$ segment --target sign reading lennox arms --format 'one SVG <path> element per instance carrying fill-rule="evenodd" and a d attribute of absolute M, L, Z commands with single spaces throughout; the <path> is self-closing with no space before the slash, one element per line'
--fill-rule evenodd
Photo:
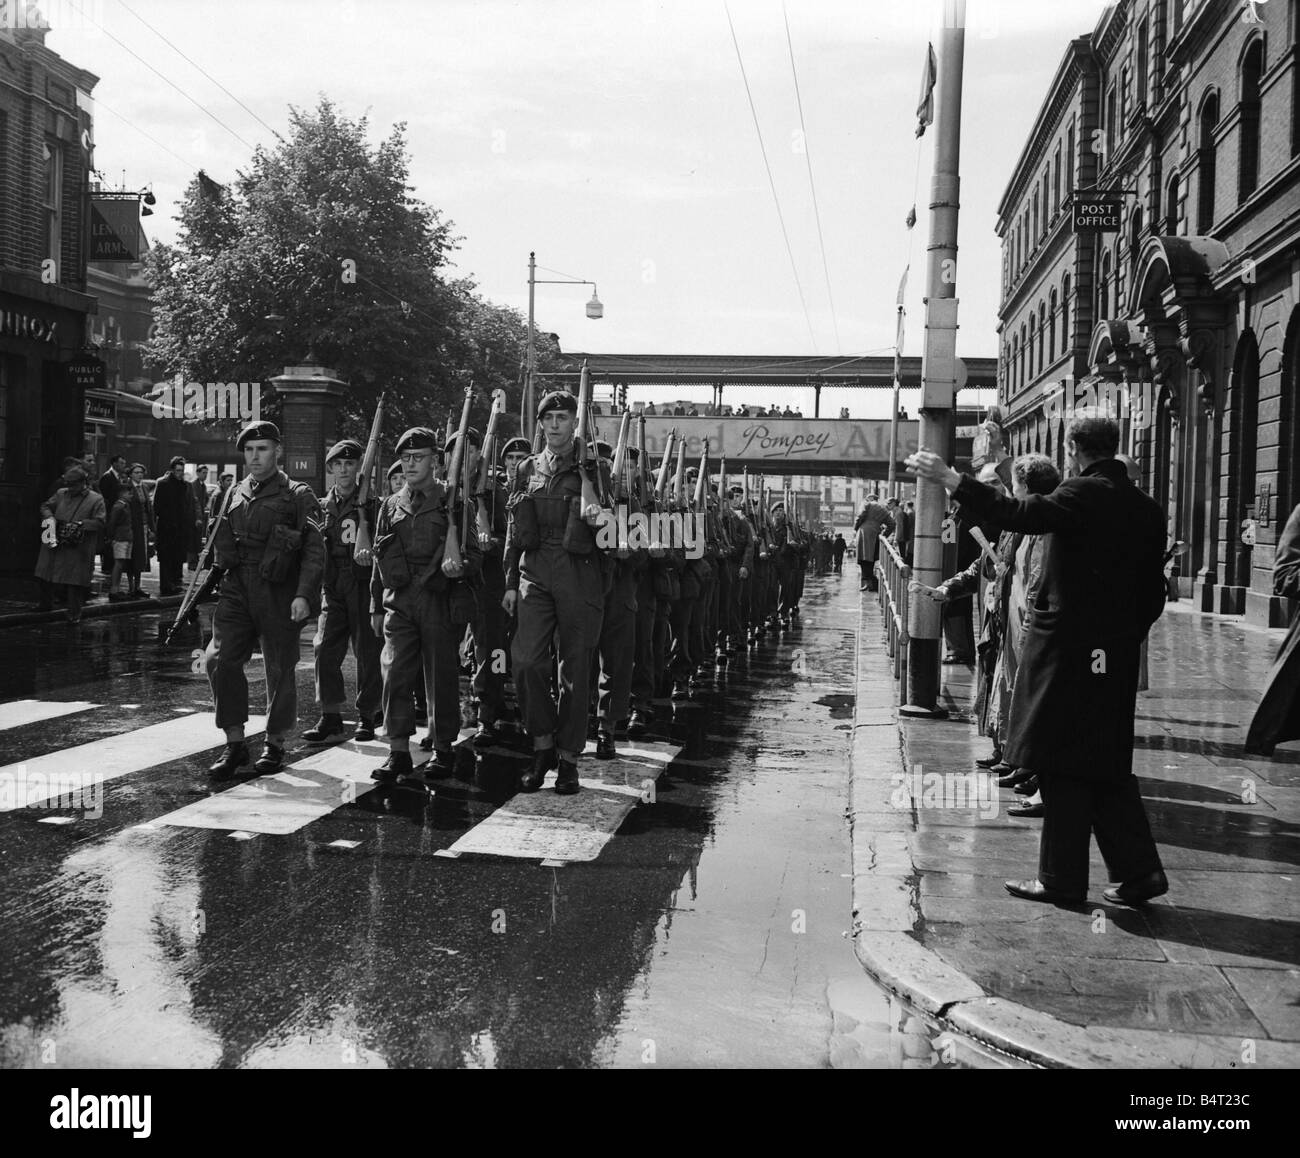
<path fill-rule="evenodd" d="M 746 467 L 759 472 L 810 473 L 818 471 L 858 473 L 864 469 L 888 470 L 890 421 L 880 420 L 647 416 L 646 439 L 651 455 L 661 455 L 672 428 L 685 440 L 687 461 L 697 460 L 707 437 L 711 461 L 726 456 L 729 471 Z M 917 449 L 918 422 L 911 420 L 900 422 L 897 453 L 900 462 Z M 606 416 L 595 420 L 600 437 L 612 442 L 617 435 L 618 417 Z"/>

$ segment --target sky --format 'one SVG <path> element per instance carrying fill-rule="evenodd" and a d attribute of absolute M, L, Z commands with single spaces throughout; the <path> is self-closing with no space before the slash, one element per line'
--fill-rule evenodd
<path fill-rule="evenodd" d="M 937 39 L 942 6 L 929 0 L 568 0 L 222 0 L 45 0 L 52 49 L 95 74 L 95 165 L 113 189 L 151 186 L 159 202 L 145 226 L 152 240 L 173 241 L 177 200 L 198 167 L 223 184 L 247 166 L 254 145 L 273 146 L 292 105 L 309 109 L 326 93 L 348 117 L 367 116 L 375 143 L 406 122 L 415 195 L 442 211 L 460 237 L 453 273 L 473 278 L 484 297 L 526 311 L 528 251 L 536 250 L 540 277 L 594 280 L 606 310 L 598 322 L 584 316 L 590 285 L 537 285 L 537 325 L 559 335 L 562 349 L 616 353 L 744 353 L 795 357 L 893 352 L 899 279 L 910 264 L 904 354 L 921 354 L 933 127 L 917 142 L 915 114 L 926 42 Z M 958 355 L 995 356 L 1000 262 L 995 209 L 1069 40 L 1093 29 L 1104 6 L 1093 0 L 972 0 L 967 7 L 963 92 Z M 889 407 L 884 393 L 825 391 L 822 414 L 882 415 Z M 799 392 L 748 401 L 812 406 Z M 918 224 L 904 226 L 914 202 Z"/>

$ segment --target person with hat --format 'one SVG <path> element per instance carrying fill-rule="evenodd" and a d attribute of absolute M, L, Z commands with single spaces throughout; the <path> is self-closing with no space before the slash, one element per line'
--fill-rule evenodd
<path fill-rule="evenodd" d="M 225 731 L 227 745 L 209 773 L 216 780 L 228 780 L 251 759 L 244 733 L 249 711 L 248 686 L 244 668 L 258 644 L 264 657 L 267 705 L 265 749 L 253 768 L 258 775 L 273 774 L 283 769 L 288 738 L 297 721 L 296 671 L 302 626 L 318 612 L 325 559 L 318 501 L 308 484 L 293 481 L 280 469 L 281 435 L 274 422 L 256 420 L 242 429 L 235 444 L 244 457 L 246 476 L 235 488 L 213 538 L 214 570 L 221 582 L 213 620 L 213 636 L 206 650 L 205 669 L 213 692 L 217 726 Z"/>
<path fill-rule="evenodd" d="M 653 701 L 660 693 L 660 686 L 664 677 L 671 599 L 679 590 L 677 576 L 678 558 L 660 545 L 647 550 L 647 565 L 637 573 L 635 629 L 629 718 L 626 731 L 629 738 L 640 738 L 650 730 L 655 716 Z M 643 514 L 651 519 L 657 507 L 651 464 L 647 461 L 645 475 L 648 491 L 641 493 L 642 471 L 635 472 L 634 493 Z M 635 455 L 634 447 L 629 453 Z"/>
<path fill-rule="evenodd" d="M 731 595 L 726 612 L 726 645 L 722 650 L 724 655 L 729 655 L 747 643 L 747 627 L 750 611 L 751 575 L 754 564 L 755 534 L 744 509 L 744 487 L 736 483 L 729 488 L 729 508 L 722 514 L 726 521 L 727 537 L 731 545 L 731 562 L 735 569 L 735 577 L 731 587 Z"/>
<path fill-rule="evenodd" d="M 321 503 L 325 549 L 325 563 L 322 607 L 313 644 L 316 696 L 322 715 L 314 727 L 303 733 L 304 739 L 313 743 L 335 742 L 346 737 L 342 716 L 346 701 L 342 665 L 350 643 L 356 661 L 357 677 L 356 708 L 359 720 L 353 739 L 370 742 L 381 719 L 380 637 L 372 631 L 369 615 L 371 551 L 355 551 L 361 518 L 357 475 L 365 452 L 361 442 L 346 437 L 329 449 L 324 462 L 333 485 Z M 363 515 L 369 527 L 374 528 L 378 502 L 371 498 Z"/>
<path fill-rule="evenodd" d="M 99 534 L 106 522 L 105 504 L 101 494 L 89 488 L 89 474 L 79 462 L 68 467 L 62 478 L 63 485 L 40 508 L 43 525 L 42 544 L 34 573 L 41 586 L 40 610 L 51 611 L 53 586 L 63 586 L 66 590 L 68 622 L 80 622 L 83 603 L 92 581 Z"/>
<path fill-rule="evenodd" d="M 396 459 L 387 471 L 388 495 L 395 494 L 402 490 L 405 485 L 405 478 L 401 459 Z"/>
<path fill-rule="evenodd" d="M 769 509 L 771 532 L 770 546 L 772 562 L 772 572 L 776 594 L 776 623 L 783 627 L 788 627 L 793 617 L 796 603 L 795 590 L 795 573 L 799 558 L 783 500 L 772 502 Z"/>
<path fill-rule="evenodd" d="M 537 791 L 549 769 L 557 769 L 556 793 L 567 794 L 579 792 L 577 761 L 586 744 L 589 706 L 589 673 L 592 653 L 598 643 L 603 607 L 603 579 L 595 528 L 601 521 L 599 509 L 584 509 L 581 452 L 575 443 L 578 403 L 574 395 L 556 390 L 543 397 L 537 412 L 547 445 L 518 466 L 510 496 L 505 611 L 518 617 L 511 651 L 516 689 L 524 727 L 534 747 L 533 763 L 519 780 L 522 791 Z M 552 696 L 552 646 L 558 656 L 558 700 Z"/>
<path fill-rule="evenodd" d="M 528 457 L 530 449 L 525 439 L 515 437 L 506 442 L 498 456 L 498 462 L 505 465 L 505 485 L 500 479 L 496 462 L 489 474 L 485 491 L 474 496 L 477 509 L 483 512 L 482 526 L 487 530 L 479 535 L 479 546 L 483 554 L 481 586 L 472 631 L 474 654 L 474 673 L 472 679 L 472 699 L 477 725 L 475 744 L 491 744 L 499 739 L 498 726 L 506 712 L 505 692 L 507 672 L 506 658 L 509 646 L 508 621 L 502 603 L 506 591 L 505 550 L 508 531 L 508 484 L 522 461 Z"/>
<path fill-rule="evenodd" d="M 482 556 L 474 533 L 460 541 L 459 558 L 447 557 L 448 528 L 463 517 L 460 505 L 450 506 L 448 488 L 436 478 L 435 467 L 441 442 L 429 427 L 414 427 L 403 433 L 396 446 L 405 481 L 403 488 L 383 501 L 376 520 L 370 608 L 374 632 L 382 635 L 383 711 L 389 758 L 370 775 L 376 782 L 416 784 L 409 738 L 417 731 L 413 694 L 422 682 L 429 694 L 434 757 L 423 773 L 426 781 L 445 779 L 453 773 L 453 746 L 460 729 L 458 641 L 470 617 L 459 609 L 465 604 L 454 589 L 480 572 Z"/>

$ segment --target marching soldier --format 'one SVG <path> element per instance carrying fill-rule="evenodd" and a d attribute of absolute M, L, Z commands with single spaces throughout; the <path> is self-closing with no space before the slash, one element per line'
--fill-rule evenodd
<path fill-rule="evenodd" d="M 789 626 L 794 605 L 795 571 L 798 561 L 798 552 L 793 541 L 793 531 L 788 523 L 784 503 L 778 500 L 770 505 L 772 580 L 775 586 L 776 622 L 781 626 Z"/>
<path fill-rule="evenodd" d="M 469 618 L 460 608 L 467 593 L 456 581 L 476 575 L 482 562 L 476 536 L 466 536 L 459 559 L 446 557 L 447 533 L 452 521 L 461 519 L 460 509 L 448 509 L 448 490 L 434 476 L 438 441 L 433 431 L 419 426 L 404 432 L 396 447 L 406 481 L 402 490 L 383 501 L 376 522 L 370 608 L 374 632 L 382 635 L 383 711 L 390 756 L 370 777 L 382 783 L 415 780 L 409 742 L 417 727 L 412 693 L 422 683 L 430 690 L 434 755 L 424 774 L 426 780 L 446 779 L 454 769 L 453 745 L 460 727 L 458 641 Z"/>
<path fill-rule="evenodd" d="M 747 643 L 748 624 L 751 611 L 751 574 L 754 564 L 755 534 L 744 510 L 744 488 L 738 484 L 730 487 L 730 509 L 724 512 L 727 522 L 728 538 L 732 545 L 732 561 L 736 569 L 730 604 L 727 614 L 728 651 L 742 647 Z"/>
<path fill-rule="evenodd" d="M 215 565 L 212 575 L 220 577 L 220 591 L 213 619 L 213 636 L 205 654 L 205 669 L 213 692 L 217 726 L 225 730 L 226 746 L 209 773 L 216 780 L 230 779 L 251 758 L 244 735 L 248 714 L 248 685 L 243 669 L 259 642 L 264 658 L 268 703 L 265 751 L 254 767 L 257 775 L 274 774 L 283 768 L 285 744 L 297 718 L 296 669 L 302 625 L 318 610 L 324 565 L 319 503 L 308 485 L 292 481 L 279 469 L 280 433 L 273 423 L 262 421 L 248 424 L 237 437 L 237 447 L 244 455 L 247 476 L 238 484 L 214 539 Z"/>
<path fill-rule="evenodd" d="M 502 607 L 517 619 L 512 648 L 514 677 L 524 728 L 533 742 L 533 764 L 520 780 L 522 791 L 537 791 L 549 769 L 557 768 L 556 793 L 573 794 L 579 791 L 577 761 L 586 744 L 589 701 L 589 664 L 598 640 L 603 607 L 603 580 L 594 527 L 599 521 L 592 512 L 583 510 L 581 464 L 574 438 L 577 415 L 577 398 L 556 390 L 544 397 L 537 411 L 547 445 L 520 465 L 511 491 L 506 588 Z M 558 655 L 558 704 L 551 694 L 552 646 Z"/>
<path fill-rule="evenodd" d="M 359 741 L 372 741 L 381 718 L 380 638 L 372 630 L 369 616 L 371 565 L 370 551 L 354 553 L 361 513 L 358 504 L 357 472 L 364 454 L 363 445 L 351 438 L 336 443 L 326 454 L 326 469 L 334 484 L 321 504 L 324 521 L 325 561 L 323 604 L 314 641 L 316 692 L 322 715 L 315 727 L 303 733 L 304 739 L 314 743 L 334 742 L 345 737 L 342 715 L 346 702 L 342 665 L 350 642 L 357 664 L 357 690 L 355 704 L 359 718 L 354 738 Z M 364 516 L 371 529 L 375 526 L 376 503 L 372 499 Z"/>

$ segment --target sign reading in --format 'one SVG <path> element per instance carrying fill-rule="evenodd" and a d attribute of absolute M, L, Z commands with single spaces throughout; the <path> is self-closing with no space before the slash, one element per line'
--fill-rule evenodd
<path fill-rule="evenodd" d="M 1073 230 L 1076 234 L 1114 232 L 1119 231 L 1121 210 L 1124 203 L 1124 194 L 1098 192 L 1072 194 Z"/>
<path fill-rule="evenodd" d="M 90 249 L 89 260 L 93 262 L 136 262 L 143 251 L 143 236 L 139 218 L 139 204 L 137 198 L 133 196 L 128 198 L 92 198 L 91 205 Z"/>

